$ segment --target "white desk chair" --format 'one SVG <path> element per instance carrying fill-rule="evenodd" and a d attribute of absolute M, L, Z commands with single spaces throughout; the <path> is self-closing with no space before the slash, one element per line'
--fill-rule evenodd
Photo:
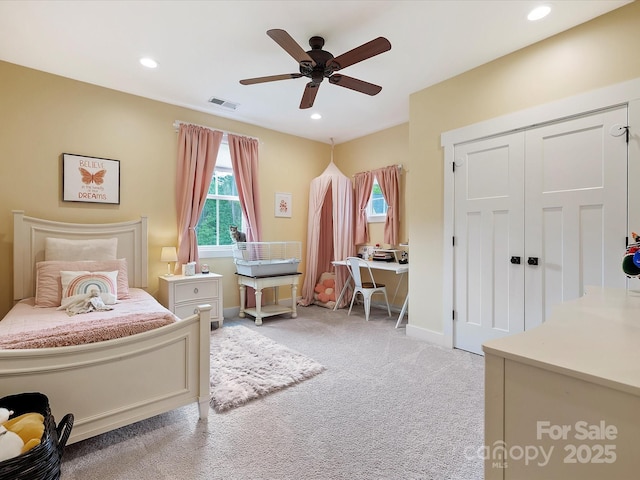
<path fill-rule="evenodd" d="M 376 283 L 369 265 L 357 257 L 348 257 L 346 260 L 346 265 L 350 273 L 354 283 L 354 289 L 348 315 L 350 314 L 354 301 L 359 292 L 363 297 L 365 313 L 365 317 L 368 322 L 369 319 L 370 307 L 372 294 L 379 293 L 384 294 L 389 316 L 391 316 L 390 308 L 387 295 L 385 284 Z M 371 282 L 363 282 L 360 270 L 361 265 L 368 269 Z"/>

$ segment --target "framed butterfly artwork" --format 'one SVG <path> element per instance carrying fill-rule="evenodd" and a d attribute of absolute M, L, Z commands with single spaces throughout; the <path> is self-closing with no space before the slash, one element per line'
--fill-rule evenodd
<path fill-rule="evenodd" d="M 63 153 L 62 179 L 63 193 L 63 201 L 114 204 L 120 204 L 120 161 L 116 160 Z"/>

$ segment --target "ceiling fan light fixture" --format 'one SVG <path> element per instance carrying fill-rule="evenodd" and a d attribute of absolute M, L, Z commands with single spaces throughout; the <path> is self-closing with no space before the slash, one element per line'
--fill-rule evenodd
<path fill-rule="evenodd" d="M 547 5 L 542 5 L 532 9 L 526 18 L 530 21 L 536 21 L 541 19 L 547 16 L 551 12 L 551 7 Z"/>
<path fill-rule="evenodd" d="M 157 68 L 158 64 L 155 60 L 149 57 L 144 57 L 139 60 L 141 65 L 152 69 Z"/>
<path fill-rule="evenodd" d="M 336 71 L 368 59 L 391 49 L 391 43 L 384 37 L 378 37 L 336 57 L 329 52 L 322 49 L 324 45 L 324 38 L 317 36 L 310 37 L 309 44 L 312 50 L 306 51 L 284 30 L 280 29 L 269 29 L 266 34 L 298 62 L 299 73 L 290 73 L 243 79 L 239 81 L 241 85 L 246 85 L 305 77 L 312 80 L 306 84 L 300 104 L 299 109 L 310 109 L 313 105 L 319 88 L 325 78 L 332 84 L 336 85 L 369 95 L 375 95 L 381 91 L 382 87 L 354 78 L 343 75 L 333 75 Z"/>

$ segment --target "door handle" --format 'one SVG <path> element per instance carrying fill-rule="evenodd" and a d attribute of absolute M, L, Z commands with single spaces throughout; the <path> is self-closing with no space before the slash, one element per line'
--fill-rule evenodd
<path fill-rule="evenodd" d="M 538 257 L 528 257 L 527 264 L 533 266 L 537 266 L 539 261 Z"/>
<path fill-rule="evenodd" d="M 512 256 L 510 260 L 511 263 L 513 264 L 517 264 L 517 265 L 521 264 L 521 257 L 517 256 Z"/>

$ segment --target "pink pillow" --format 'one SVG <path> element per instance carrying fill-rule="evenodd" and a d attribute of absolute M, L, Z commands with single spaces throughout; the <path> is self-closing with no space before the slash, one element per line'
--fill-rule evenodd
<path fill-rule="evenodd" d="M 45 261 L 37 262 L 36 267 L 36 282 L 35 305 L 41 307 L 56 307 L 60 306 L 62 297 L 61 270 L 70 271 L 87 271 L 91 272 L 104 271 L 118 271 L 117 280 L 117 294 L 119 300 L 130 298 L 128 286 L 128 272 L 126 259 L 120 259 L 116 260 L 92 261 Z"/>

